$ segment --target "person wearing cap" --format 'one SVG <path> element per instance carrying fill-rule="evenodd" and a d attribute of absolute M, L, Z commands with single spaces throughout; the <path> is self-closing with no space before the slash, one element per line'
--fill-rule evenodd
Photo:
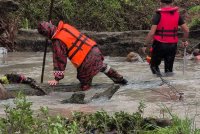
<path fill-rule="evenodd" d="M 107 64 L 104 63 L 104 57 L 102 54 L 95 41 L 89 38 L 74 27 L 62 21 L 60 21 L 57 27 L 51 23 L 42 21 L 44 22 L 39 22 L 38 28 L 38 32 L 44 36 L 49 38 L 52 42 L 53 56 L 54 75 L 55 79 L 47 82 L 51 85 L 57 85 L 60 80 L 64 78 L 64 73 L 67 63 L 67 58 L 71 61 L 75 68 L 77 68 L 77 78 L 80 82 L 81 86 L 81 89 L 84 91 L 90 89 L 93 77 L 97 74 L 97 73 L 102 72 L 106 75 L 112 80 L 115 82 L 113 83 L 123 84 L 121 85 L 127 84 L 128 81 L 121 75 Z"/>
<path fill-rule="evenodd" d="M 164 70 L 166 74 L 171 73 L 172 75 L 174 61 L 177 49 L 178 37 L 178 26 L 180 26 L 184 33 L 181 43 L 183 47 L 187 47 L 188 45 L 188 41 L 187 41 L 189 34 L 189 29 L 183 19 L 180 15 L 179 12 L 178 7 L 173 6 L 173 0 L 160 0 L 160 6 L 162 6 L 158 9 L 153 17 L 153 25 L 152 23 L 151 29 L 146 38 L 145 44 L 147 48 L 153 47 L 152 48 L 150 66 L 150 67 L 153 74 L 161 75 L 160 71 L 159 66 L 160 65 L 162 60 L 164 59 Z M 154 41 L 153 42 L 152 46 L 148 44 L 152 41 Z M 148 53 L 150 49 L 146 49 L 146 53 Z"/>

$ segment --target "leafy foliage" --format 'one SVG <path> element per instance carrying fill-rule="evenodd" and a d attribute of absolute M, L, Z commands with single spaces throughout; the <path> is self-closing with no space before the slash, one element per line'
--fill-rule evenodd
<path fill-rule="evenodd" d="M 19 20 L 19 25 L 25 27 L 25 26 L 27 23 L 30 25 L 27 27 L 32 28 L 36 27 L 39 20 L 47 20 L 48 15 L 48 11 L 50 0 L 33 0 L 35 1 L 29 0 L 16 0 L 19 4 L 20 2 L 20 7 L 18 11 L 14 14 L 19 17 L 20 21 Z M 28 19 L 28 22 L 27 21 Z"/>
<path fill-rule="evenodd" d="M 195 6 L 190 9 L 189 10 L 189 14 L 193 16 L 193 17 L 194 18 L 190 19 L 189 27 L 190 25 L 191 29 L 199 29 L 200 27 L 200 6 L 198 5 L 199 6 Z"/>
<path fill-rule="evenodd" d="M 9 106 L 5 106 L 5 110 L 6 116 L 5 118 L 0 118 L 0 134 L 83 134 L 88 133 L 103 134 L 109 132 L 120 134 L 183 134 L 189 134 L 191 133 L 198 134 L 200 131 L 199 129 L 191 129 L 192 124 L 192 120 L 188 119 L 182 120 L 175 116 L 171 119 L 173 120 L 173 125 L 166 127 L 162 128 L 157 126 L 155 122 L 152 120 L 148 122 L 143 119 L 142 113 L 145 106 L 143 102 L 138 106 L 138 112 L 131 114 L 124 112 L 115 112 L 111 117 L 107 112 L 103 111 L 98 111 L 92 114 L 86 114 L 79 112 L 73 113 L 73 117 L 70 119 L 64 118 L 60 116 L 50 116 L 48 112 L 48 107 L 43 107 L 40 109 L 40 113 L 36 114 L 31 109 L 32 103 L 28 101 L 23 95 L 19 94 L 17 98 L 13 101 L 15 105 L 13 107 Z"/>
<path fill-rule="evenodd" d="M 59 116 L 54 117 L 50 117 L 48 114 L 48 108 L 41 108 L 41 115 L 34 116 L 33 112 L 31 109 L 31 107 L 32 103 L 27 101 L 27 100 L 24 95 L 19 94 L 17 99 L 14 100 L 14 102 L 15 106 L 13 107 L 7 105 L 5 108 L 6 118 L 0 118 L 0 134 L 47 134 L 63 134 L 67 133 L 67 130 L 65 128 L 65 123 L 63 119 Z"/>
<path fill-rule="evenodd" d="M 97 31 L 122 31 L 140 29 L 149 29 L 151 25 L 151 19 L 153 14 L 156 8 L 158 8 L 159 4 L 157 1 L 147 0 L 80 0 L 54 0 L 53 17 L 53 23 L 57 24 L 59 20 L 64 20 L 64 21 L 73 25 L 80 29 L 86 30 Z M 20 10 L 15 14 L 20 17 L 20 27 L 27 27 L 27 23 L 29 28 L 36 28 L 38 21 L 44 20 L 48 20 L 50 1 L 52 0 L 33 0 L 35 1 L 29 0 L 17 0 L 20 4 Z M 197 5 L 199 1 L 197 0 L 186 1 L 184 0 L 176 0 L 175 4 L 187 10 L 188 10 L 192 7 Z M 191 26 L 196 25 L 197 21 L 195 18 L 191 23 Z M 196 12 L 194 16 L 198 14 Z"/>

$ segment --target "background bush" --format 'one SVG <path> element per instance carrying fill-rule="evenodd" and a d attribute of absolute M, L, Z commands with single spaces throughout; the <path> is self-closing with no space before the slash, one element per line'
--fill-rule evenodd
<path fill-rule="evenodd" d="M 191 29 L 196 29 L 200 28 L 200 4 L 199 6 L 195 6 L 190 9 L 189 10 L 189 14 L 192 16 L 194 17 L 191 19 L 190 20 L 189 27 L 190 25 Z"/>
<path fill-rule="evenodd" d="M 52 17 L 55 24 L 61 19 L 75 26 L 80 29 L 84 30 L 99 31 L 121 31 L 141 29 L 149 29 L 151 25 L 151 19 L 153 14 L 155 10 L 158 6 L 158 2 L 150 0 L 55 0 L 54 3 L 53 13 Z M 36 28 L 38 22 L 42 20 L 48 20 L 48 14 L 49 10 L 50 0 L 17 0 L 20 4 L 20 10 L 16 14 L 19 18 L 19 27 L 27 27 L 32 28 Z M 182 0 L 176 0 L 175 4 L 179 6 L 184 10 L 189 11 L 191 18 L 189 22 L 191 27 L 195 28 L 199 28 L 199 12 L 194 11 L 195 8 L 199 8 L 198 4 L 200 0 L 192 0 L 188 1 Z"/>

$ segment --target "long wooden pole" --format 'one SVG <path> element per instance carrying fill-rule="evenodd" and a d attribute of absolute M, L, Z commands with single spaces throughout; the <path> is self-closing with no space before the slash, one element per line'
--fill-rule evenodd
<path fill-rule="evenodd" d="M 45 66 L 46 56 L 48 43 L 48 39 L 46 39 L 45 47 L 43 59 L 42 71 L 41 78 L 41 83 L 43 83 L 44 72 Z M 51 0 L 49 11 L 48 21 L 51 21 L 52 17 L 52 13 L 54 0 Z"/>

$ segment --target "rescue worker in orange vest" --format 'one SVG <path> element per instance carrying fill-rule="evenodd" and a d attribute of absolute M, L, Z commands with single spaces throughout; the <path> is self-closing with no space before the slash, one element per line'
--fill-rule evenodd
<path fill-rule="evenodd" d="M 99 72 L 103 72 L 104 73 L 116 83 L 121 84 L 127 84 L 127 80 L 115 70 L 108 65 L 104 63 L 103 62 L 104 58 L 95 41 L 94 41 L 83 34 L 78 30 L 72 26 L 62 22 L 64 21 L 60 21 L 57 27 L 55 26 L 51 23 L 47 22 L 43 22 L 39 23 L 38 28 L 38 32 L 44 36 L 45 36 L 52 40 L 53 56 L 54 75 L 55 79 L 47 82 L 51 85 L 57 85 L 60 80 L 64 78 L 64 72 L 66 67 L 67 61 L 67 57 L 77 69 L 77 78 L 80 82 L 82 90 L 84 91 L 90 89 L 93 77 Z"/>
<path fill-rule="evenodd" d="M 150 63 L 150 67 L 153 74 L 161 75 L 160 71 L 159 66 L 160 65 L 162 60 L 164 59 L 164 70 L 167 75 L 173 74 L 173 66 L 177 48 L 178 36 L 177 34 L 178 30 L 178 26 L 180 26 L 184 33 L 182 40 L 182 47 L 187 47 L 188 45 L 188 41 L 187 41 L 189 33 L 189 29 L 183 19 L 179 14 L 178 7 L 174 7 L 172 4 L 174 0 L 160 0 L 160 2 L 161 8 L 157 10 L 153 18 L 153 24 L 150 31 L 147 36 L 146 39 L 145 43 L 147 50 L 146 48 L 146 53 L 149 53 L 149 48 L 152 47 L 151 59 Z M 149 44 L 153 39 L 153 44 L 151 47 Z"/>

